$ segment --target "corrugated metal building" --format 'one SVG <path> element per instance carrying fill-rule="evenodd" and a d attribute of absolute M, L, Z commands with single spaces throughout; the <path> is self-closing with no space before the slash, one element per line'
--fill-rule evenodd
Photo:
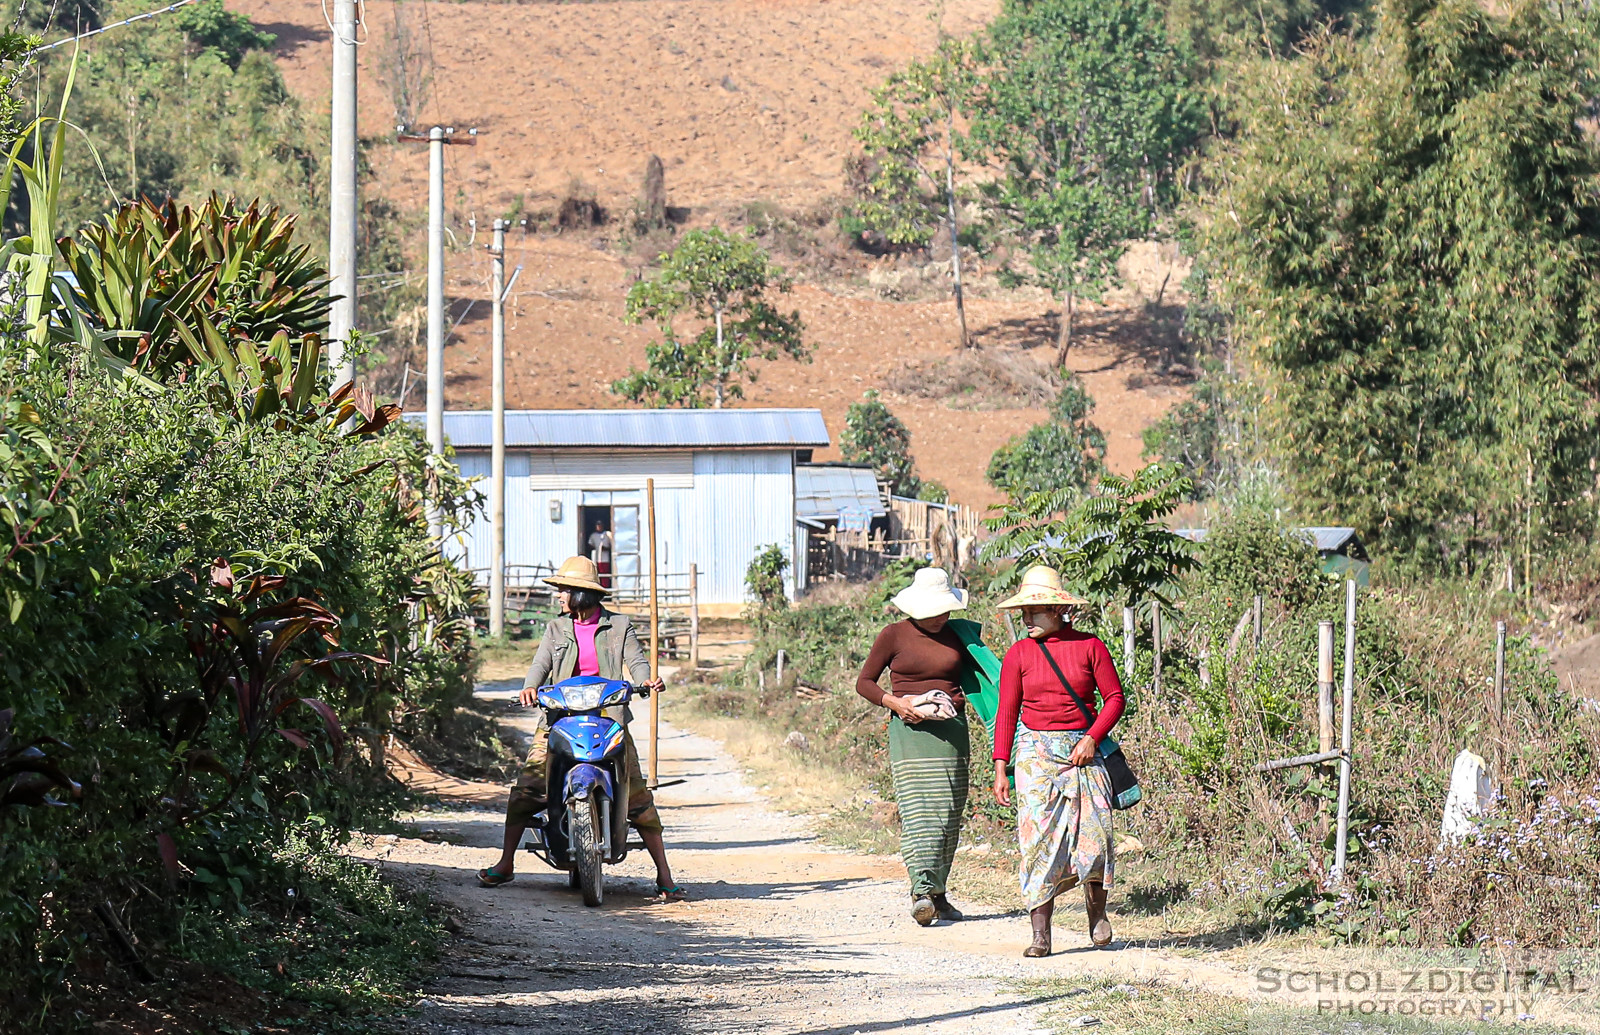
<path fill-rule="evenodd" d="M 719 410 L 523 410 L 506 412 L 506 514 L 508 567 L 553 567 L 573 554 L 588 553 L 587 540 L 597 523 L 613 535 L 616 589 L 636 592 L 648 575 L 645 479 L 655 481 L 658 565 L 661 574 L 681 577 L 693 563 L 699 571 L 699 599 L 703 605 L 742 605 L 746 567 L 759 550 L 776 542 L 791 561 L 787 588 L 805 584 L 803 538 L 797 545 L 795 467 L 830 442 L 820 411 L 812 409 L 727 409 Z M 443 428 L 464 474 L 489 480 L 492 416 L 489 411 L 446 411 Z M 487 575 L 492 549 L 490 522 L 484 515 L 464 535 L 465 564 Z M 406 419 L 422 422 L 423 414 L 412 413 Z"/>
<path fill-rule="evenodd" d="M 865 466 L 846 464 L 801 464 L 796 467 L 796 518 L 801 524 L 820 531 L 833 527 L 849 530 L 865 531 L 888 515 L 874 470 Z"/>
<path fill-rule="evenodd" d="M 1335 526 L 1310 526 L 1300 529 L 1301 534 L 1318 550 L 1324 572 L 1354 579 L 1364 588 L 1369 584 L 1370 559 L 1354 528 Z M 1204 543 L 1208 530 L 1204 528 L 1184 528 L 1175 530 L 1177 534 L 1197 543 Z"/>

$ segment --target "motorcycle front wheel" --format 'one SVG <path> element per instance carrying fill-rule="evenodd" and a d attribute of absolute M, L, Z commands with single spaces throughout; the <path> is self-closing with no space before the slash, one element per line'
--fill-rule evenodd
<path fill-rule="evenodd" d="M 601 857 L 601 840 L 598 824 L 600 811 L 596 808 L 595 795 L 591 794 L 570 804 L 570 828 L 572 836 L 572 851 L 576 882 L 586 906 L 595 907 L 603 903 L 603 869 Z"/>

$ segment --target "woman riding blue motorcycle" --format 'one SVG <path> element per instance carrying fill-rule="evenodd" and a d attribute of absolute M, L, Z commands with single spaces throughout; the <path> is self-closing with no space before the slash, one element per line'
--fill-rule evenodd
<path fill-rule="evenodd" d="M 648 659 L 629 618 L 600 606 L 609 590 L 600 583 L 595 564 L 586 557 L 572 557 L 545 581 L 556 589 L 563 613 L 548 624 L 519 696 L 523 707 L 535 705 L 539 688 L 583 675 L 610 680 L 627 680 L 640 689 L 659 693 L 662 681 L 650 679 Z M 515 855 L 526 831 L 548 807 L 549 745 L 542 732 L 535 739 L 509 796 L 502 857 L 495 864 L 478 872 L 478 879 L 485 887 L 496 887 L 514 880 Z M 662 826 L 652 794 L 644 778 L 632 734 L 624 734 L 624 760 L 630 788 L 627 804 L 628 818 L 655 864 L 658 898 L 669 902 L 683 899 L 686 892 L 673 881 L 665 850 Z"/>

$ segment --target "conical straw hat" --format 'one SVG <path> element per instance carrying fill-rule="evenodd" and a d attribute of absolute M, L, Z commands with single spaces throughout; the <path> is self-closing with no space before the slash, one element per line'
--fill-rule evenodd
<path fill-rule="evenodd" d="M 1019 590 L 1016 594 L 997 605 L 998 609 L 1014 609 L 1033 606 L 1063 606 L 1084 605 L 1090 603 L 1086 599 L 1064 590 L 1059 573 L 1048 565 L 1034 565 L 1024 573 Z"/>
<path fill-rule="evenodd" d="M 582 556 L 573 556 L 564 561 L 553 575 L 544 579 L 547 584 L 558 587 L 593 590 L 607 595 L 610 591 L 598 581 L 598 570 L 595 564 L 590 558 Z"/>

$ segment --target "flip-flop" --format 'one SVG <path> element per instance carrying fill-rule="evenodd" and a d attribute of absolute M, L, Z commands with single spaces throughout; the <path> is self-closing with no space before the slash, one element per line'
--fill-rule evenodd
<path fill-rule="evenodd" d="M 481 886 L 488 888 L 497 887 L 512 882 L 515 878 L 514 874 L 502 875 L 496 872 L 492 866 L 478 871 L 477 876 Z"/>
<path fill-rule="evenodd" d="M 680 902 L 685 901 L 688 895 L 684 888 L 676 884 L 670 887 L 661 886 L 657 884 L 657 895 L 653 897 L 652 901 L 663 903 Z"/>

